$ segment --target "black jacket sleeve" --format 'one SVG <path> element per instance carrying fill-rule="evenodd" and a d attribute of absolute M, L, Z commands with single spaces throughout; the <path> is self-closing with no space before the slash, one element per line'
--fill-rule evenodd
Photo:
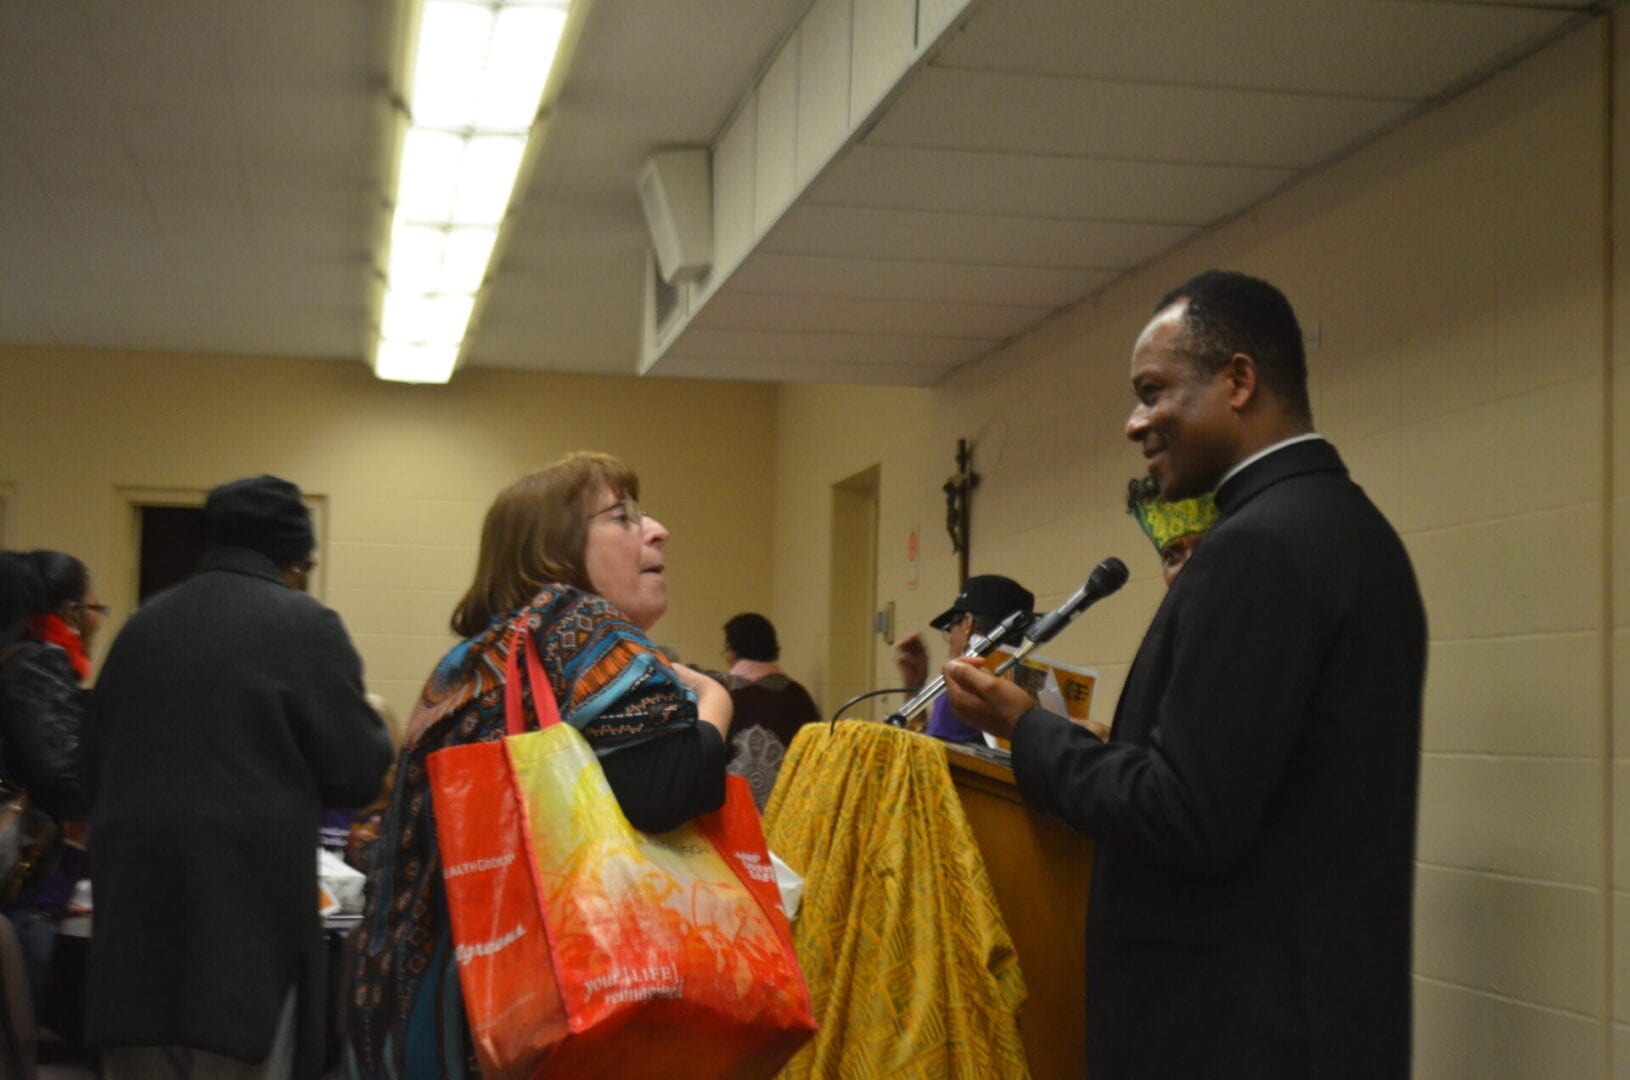
<path fill-rule="evenodd" d="M 0 767 L 8 781 L 21 784 L 40 807 L 60 821 L 82 817 L 88 810 L 86 762 L 83 746 L 87 700 L 65 652 L 53 646 L 31 643 L 9 656 L 0 675 Z"/>
<path fill-rule="evenodd" d="M 360 659 L 337 613 L 313 603 L 306 614 L 298 641 L 303 651 L 295 720 L 302 749 L 315 777 L 324 807 L 351 808 L 365 806 L 376 797 L 395 753 L 389 733 L 366 699 Z"/>
<path fill-rule="evenodd" d="M 1114 739 L 1106 744 L 1061 718 L 1032 709 L 1015 726 L 1013 760 L 1019 788 L 1028 802 L 1081 832 L 1162 865 L 1204 875 L 1226 874 L 1252 847 L 1306 723 L 1317 672 L 1333 631 L 1315 616 L 1317 588 L 1299 577 L 1275 536 L 1237 531 L 1207 535 L 1205 557 L 1189 563 L 1170 598 L 1184 627 L 1172 635 L 1172 676 L 1151 706 L 1157 712 L 1145 745 Z"/>
<path fill-rule="evenodd" d="M 653 833 L 669 831 L 701 814 L 718 809 L 724 803 L 726 746 L 713 724 L 699 722 L 687 730 L 659 737 L 601 756 L 601 764 L 609 784 L 630 823 L 642 832 Z"/>

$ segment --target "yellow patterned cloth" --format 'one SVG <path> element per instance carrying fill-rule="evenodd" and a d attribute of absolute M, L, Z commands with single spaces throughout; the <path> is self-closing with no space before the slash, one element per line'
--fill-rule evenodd
<path fill-rule="evenodd" d="M 807 724 L 788 751 L 765 817 L 769 847 L 805 878 L 805 892 L 792 932 L 821 1030 L 780 1075 L 784 1078 L 1005 1078 L 1029 1076 L 1016 1016 L 1028 996 L 1018 961 L 976 842 L 950 776 L 943 743 L 880 723 Z"/>

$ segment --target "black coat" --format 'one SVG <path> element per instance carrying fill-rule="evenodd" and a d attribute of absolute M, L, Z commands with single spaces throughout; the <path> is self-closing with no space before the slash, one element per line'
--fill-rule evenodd
<path fill-rule="evenodd" d="M 318 1074 L 326 1001 L 315 861 L 320 810 L 325 806 L 360 807 L 375 796 L 393 754 L 388 733 L 364 698 L 360 661 L 336 613 L 286 585 L 269 558 L 247 549 L 216 548 L 192 578 L 147 602 L 126 624 L 105 661 L 93 696 L 92 733 L 95 790 L 91 837 L 95 913 L 88 986 L 88 1040 L 96 1046 L 183 1045 L 250 1061 L 265 1058 L 286 990 L 296 984 L 301 994 L 298 1077 Z"/>
<path fill-rule="evenodd" d="M 1410 935 L 1421 706 L 1427 628 L 1418 588 L 1402 543 L 1321 439 L 1282 448 L 1231 478 L 1216 495 L 1222 513 L 1157 611 L 1126 680 L 1110 743 L 1040 710 L 1021 717 L 1014 737 L 1014 768 L 1025 798 L 1097 840 L 1088 930 L 1088 1062 L 1093 1080 L 1147 1080 L 1151 1078 L 1400 1078 L 1408 1076 L 1410 1047 Z"/>
<path fill-rule="evenodd" d="M 86 697 L 67 651 L 56 645 L 30 639 L 5 649 L 0 664 L 0 777 L 27 790 L 32 801 L 58 821 L 83 816 L 87 801 L 82 740 Z"/>

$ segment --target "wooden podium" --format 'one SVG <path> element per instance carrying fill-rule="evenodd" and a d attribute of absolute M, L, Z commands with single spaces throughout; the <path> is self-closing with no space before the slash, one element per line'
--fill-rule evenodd
<path fill-rule="evenodd" d="M 1018 1019 L 1031 1075 L 1038 1078 L 1069 1078 L 1085 1076 L 1085 920 L 1092 865 L 1092 842 L 1024 805 L 1011 768 L 949 743 L 945 746 L 952 777 L 982 854 L 1028 987 L 1028 999 Z"/>

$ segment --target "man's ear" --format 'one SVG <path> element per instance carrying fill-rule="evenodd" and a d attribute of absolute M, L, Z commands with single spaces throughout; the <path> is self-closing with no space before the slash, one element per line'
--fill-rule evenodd
<path fill-rule="evenodd" d="M 1241 412 L 1258 396 L 1259 380 L 1259 371 L 1253 358 L 1248 354 L 1240 352 L 1232 355 L 1222 371 L 1229 383 L 1229 402 L 1235 412 Z"/>

